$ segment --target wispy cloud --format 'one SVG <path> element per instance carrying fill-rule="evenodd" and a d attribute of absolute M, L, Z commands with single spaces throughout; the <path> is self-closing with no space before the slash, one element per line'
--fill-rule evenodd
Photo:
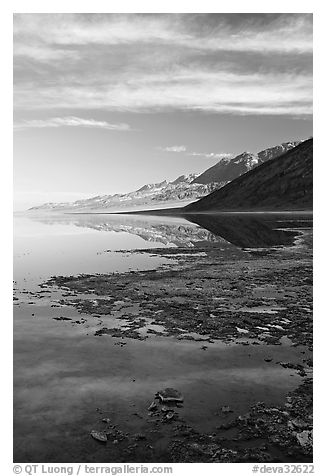
<path fill-rule="evenodd" d="M 75 110 L 99 109 L 111 111 L 151 112 L 170 110 L 189 110 L 228 114 L 251 115 L 279 115 L 304 116 L 312 114 L 312 16 L 308 14 L 263 14 L 259 15 L 221 14 L 147 14 L 143 15 L 121 14 L 17 14 L 14 23 L 15 108 L 20 109 L 50 109 Z"/>
<path fill-rule="evenodd" d="M 166 152 L 179 153 L 183 153 L 187 152 L 188 157 L 189 156 L 193 156 L 206 158 L 215 159 L 219 161 L 223 159 L 229 159 L 231 158 L 235 155 L 231 153 L 219 153 L 213 152 L 209 153 L 201 152 L 188 152 L 187 151 L 187 147 L 184 145 L 175 145 L 173 146 L 161 147 L 157 147 L 158 150 Z"/>
<path fill-rule="evenodd" d="M 39 61 L 40 62 L 49 62 L 61 60 L 77 60 L 81 58 L 78 52 L 73 50 L 69 50 L 62 48 L 56 48 L 46 45 L 26 45 L 18 43 L 14 47 L 14 56 L 17 58 L 25 58 Z"/>
<path fill-rule="evenodd" d="M 197 156 L 207 158 L 212 158 L 217 160 L 218 161 L 222 160 L 223 159 L 231 159 L 235 155 L 231 153 L 217 153 L 213 152 L 209 153 L 193 152 L 192 152 L 187 155 L 193 156 Z"/>
<path fill-rule="evenodd" d="M 185 145 L 177 145 L 173 146 L 163 147 L 158 147 L 158 149 L 166 152 L 170 152 L 179 153 L 184 152 L 187 150 Z"/>
<path fill-rule="evenodd" d="M 34 95 L 35 89 L 35 84 L 27 84 L 16 91 L 15 100 L 16 106 L 26 109 L 32 108 L 43 109 L 59 108 L 66 109 L 82 109 L 89 108 L 116 111 L 147 112 L 165 110 L 197 110 L 233 114 L 307 115 L 312 113 L 312 78 L 308 75 L 280 74 L 235 74 L 228 72 L 198 72 L 189 70 L 186 75 L 184 70 L 181 75 L 176 74 L 171 80 L 160 75 L 149 75 L 115 83 L 101 83 L 87 84 L 77 83 L 72 85 L 48 84 L 38 89 L 37 99 Z"/>
<path fill-rule="evenodd" d="M 14 124 L 15 129 L 36 128 L 46 128 L 69 127 L 74 127 L 97 128 L 104 129 L 114 131 L 130 131 L 130 126 L 125 123 L 112 124 L 105 121 L 100 121 L 92 119 L 86 119 L 78 117 L 72 116 L 66 117 L 56 117 L 47 119 L 39 120 L 28 120 L 24 121 Z"/>
<path fill-rule="evenodd" d="M 236 15 L 210 15 L 211 20 L 215 18 L 215 22 L 209 21 L 208 16 L 202 15 L 171 14 L 163 15 L 126 15 L 35 14 L 16 14 L 15 19 L 15 33 L 17 37 L 30 35 L 40 42 L 57 45 L 63 45 L 82 46 L 91 44 L 102 45 L 113 45 L 137 43 L 160 44 L 171 44 L 191 49 L 214 51 L 259 51 L 282 52 L 288 51 L 305 52 L 312 50 L 311 15 L 286 15 L 269 19 L 262 22 L 253 15 L 251 21 L 235 22 Z"/>

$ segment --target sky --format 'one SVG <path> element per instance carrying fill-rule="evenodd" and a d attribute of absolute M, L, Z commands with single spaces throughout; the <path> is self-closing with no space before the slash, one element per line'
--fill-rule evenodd
<path fill-rule="evenodd" d="M 255 152 L 286 141 L 308 138 L 312 135 L 312 14 L 41 14 L 14 14 L 14 209 L 21 210 L 47 202 L 71 201 L 101 194 L 123 193 L 137 189 L 147 183 L 173 180 L 180 175 L 204 171 L 224 157 L 232 157 L 244 151 Z"/>

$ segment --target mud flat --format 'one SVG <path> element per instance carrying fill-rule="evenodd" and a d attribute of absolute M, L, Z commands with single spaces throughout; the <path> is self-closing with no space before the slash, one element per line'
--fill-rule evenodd
<path fill-rule="evenodd" d="M 198 378 L 181 389 L 176 385 L 174 391 L 182 391 L 184 401 L 170 407 L 162 405 L 155 398 L 155 394 L 149 394 L 142 404 L 141 423 L 132 431 L 119 420 L 119 413 L 96 417 L 88 435 L 93 449 L 93 456 L 88 452 L 88 461 L 99 461 L 232 462 L 262 461 L 279 462 L 312 462 L 312 266 L 311 231 L 305 229 L 293 246 L 262 249 L 217 248 L 198 243 L 195 248 L 151 249 L 142 252 L 171 258 L 171 264 L 152 271 L 131 272 L 120 274 L 94 274 L 71 276 L 56 276 L 41 285 L 51 292 L 62 293 L 57 305 L 73 309 L 83 316 L 78 320 L 79 328 L 88 324 L 88 332 L 101 342 L 101 346 L 114 344 L 122 352 L 134 343 L 140 346 L 152 346 L 155 360 L 155 346 L 166 341 L 175 350 L 184 344 L 194 345 L 189 352 L 201 352 L 202 360 L 209 359 L 220 346 L 247 351 L 242 363 L 244 374 L 250 362 L 260 362 L 262 371 L 257 374 L 257 379 L 265 379 L 272 368 L 275 386 L 291 375 L 295 380 L 290 389 L 271 402 L 267 393 L 253 395 L 249 408 L 234 405 L 232 394 L 228 401 L 220 401 L 216 393 L 216 409 L 208 418 L 215 422 L 203 429 L 196 427 L 187 411 L 187 402 L 192 399 L 202 400 Z M 205 365 L 196 369 L 205 380 Z M 57 322 L 57 326 L 72 326 L 70 322 Z M 237 391 L 241 394 L 242 388 L 240 383 Z"/>

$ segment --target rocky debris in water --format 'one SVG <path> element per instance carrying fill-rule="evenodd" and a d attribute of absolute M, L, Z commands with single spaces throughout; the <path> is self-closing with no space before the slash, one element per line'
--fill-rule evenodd
<path fill-rule="evenodd" d="M 73 321 L 71 320 L 73 319 L 62 316 L 59 316 L 61 317 L 55 317 L 52 319 L 59 321 Z"/>
<path fill-rule="evenodd" d="M 268 407 L 263 402 L 252 406 L 249 412 L 236 418 L 230 422 L 221 425 L 211 434 L 201 433 L 186 424 L 174 425 L 174 432 L 175 438 L 169 443 L 168 452 L 168 461 L 175 462 L 283 462 L 289 461 L 306 462 L 312 461 L 312 379 L 306 379 L 302 385 L 288 395 L 286 405 L 278 407 Z"/>
<path fill-rule="evenodd" d="M 301 364 L 296 364 L 289 362 L 278 362 L 282 367 L 292 369 L 297 370 L 299 375 L 303 377 L 304 377 L 307 375 L 304 366 Z"/>
<path fill-rule="evenodd" d="M 156 395 L 156 397 L 160 399 L 162 403 L 182 403 L 184 399 L 182 395 L 179 391 L 172 388 L 166 388 L 166 389 L 158 391 Z"/>
<path fill-rule="evenodd" d="M 153 401 L 148 408 L 148 411 L 153 411 L 157 410 L 157 405 L 155 401 Z"/>
<path fill-rule="evenodd" d="M 281 366 L 285 368 L 296 369 L 300 370 L 304 368 L 303 366 L 299 364 L 295 364 L 290 362 L 278 362 Z"/>
<path fill-rule="evenodd" d="M 147 440 L 147 435 L 144 433 L 136 433 L 132 435 L 119 429 L 114 423 L 113 425 L 109 418 L 103 418 L 101 422 L 106 423 L 107 427 L 104 431 L 94 430 L 91 431 L 91 436 L 98 441 L 105 443 L 109 441 L 114 445 L 116 445 L 122 442 L 128 442 L 131 440 L 138 442 Z M 138 446 L 136 443 L 135 448 Z"/>
<path fill-rule="evenodd" d="M 96 430 L 92 430 L 90 434 L 91 434 L 92 437 L 98 441 L 103 442 L 107 442 L 107 436 L 105 432 L 98 431 Z"/>
<path fill-rule="evenodd" d="M 313 443 L 312 436 L 312 430 L 305 430 L 301 432 L 296 434 L 296 437 L 300 445 L 303 449 L 305 453 L 312 453 L 312 441 Z"/>
<path fill-rule="evenodd" d="M 259 403 L 253 406 L 247 414 L 237 418 L 233 423 L 228 424 L 229 428 L 237 428 L 239 441 L 244 439 L 261 438 L 265 439 L 269 443 L 277 446 L 290 457 L 295 455 L 296 461 L 300 461 L 300 455 L 312 457 L 312 448 L 311 435 L 313 419 L 312 416 L 312 380 L 308 379 L 294 391 L 289 394 L 287 398 L 287 402 L 284 407 L 277 407 L 273 408 L 267 407 L 263 403 Z"/>
<path fill-rule="evenodd" d="M 124 440 L 129 437 L 128 436 L 127 434 L 116 428 L 116 426 L 111 424 L 107 430 L 105 430 L 105 434 L 106 434 L 108 440 L 116 441 L 119 442 Z"/>
<path fill-rule="evenodd" d="M 264 361 L 267 362 L 272 362 L 273 360 L 273 358 L 269 357 L 268 358 L 264 358 Z"/>
<path fill-rule="evenodd" d="M 153 401 L 148 408 L 148 416 L 152 418 L 147 422 L 163 423 L 167 423 L 173 420 L 180 420 L 178 413 L 176 412 L 176 408 L 179 408 L 183 406 L 183 397 L 180 392 L 174 389 L 170 388 L 165 389 L 160 391 L 155 394 L 157 401 Z M 154 416 L 155 420 L 152 420 Z"/>
<path fill-rule="evenodd" d="M 232 449 L 227 447 L 223 447 L 220 442 L 208 437 L 211 435 L 191 435 L 189 440 L 178 440 L 170 442 L 169 447 L 169 459 L 173 462 L 181 462 L 185 463 L 189 462 L 222 463 L 251 462 L 269 462 L 272 460 L 266 449 L 263 445 L 259 448 L 242 448 Z"/>
<path fill-rule="evenodd" d="M 173 419 L 175 415 L 176 414 L 172 411 L 168 411 L 165 416 L 166 420 L 169 421 Z"/>
<path fill-rule="evenodd" d="M 307 366 L 312 368 L 313 366 L 313 359 L 311 358 L 307 358 L 309 359 L 305 359 L 304 362 L 305 362 Z"/>
<path fill-rule="evenodd" d="M 312 346 L 312 299 L 310 279 L 312 272 L 310 250 L 303 248 L 294 252 L 288 250 L 286 254 L 281 250 L 275 250 L 267 257 L 253 257 L 244 252 L 240 255 L 224 254 L 222 259 L 227 261 L 227 266 L 219 267 L 220 257 L 213 248 L 206 256 L 175 269 L 171 266 L 164 270 L 147 271 L 114 275 L 84 275 L 53 278 L 46 283 L 50 286 L 68 287 L 71 291 L 88 294 L 92 288 L 98 297 L 98 306 L 94 307 L 90 299 L 81 299 L 72 304 L 67 300 L 62 302 L 76 307 L 78 311 L 94 315 L 95 310 L 100 315 L 109 315 L 115 311 L 112 300 L 107 298 L 108 294 L 116 300 L 125 301 L 130 299 L 134 306 L 139 306 L 143 317 L 151 320 L 151 324 L 164 326 L 166 336 L 174 336 L 180 339 L 190 339 L 189 332 L 201 333 L 203 339 L 218 339 L 226 342 L 238 340 L 245 335 L 253 346 L 253 339 L 271 345 L 280 345 L 280 339 L 286 336 L 295 344 Z M 139 320 L 139 314 L 132 309 L 124 308 L 124 315 L 116 317 L 133 324 L 133 331 L 147 326 Z M 269 296 L 265 299 L 255 296 L 252 291 L 258 287 L 263 289 L 275 281 L 275 295 L 271 301 Z M 195 288 L 202 289 L 198 293 Z M 130 338 L 138 338 L 136 334 Z"/>
<path fill-rule="evenodd" d="M 303 420 L 299 418 L 295 418 L 295 419 L 289 421 L 288 423 L 288 427 L 291 429 L 297 430 L 300 429 L 306 429 L 310 426 L 308 422 L 304 421 Z"/>
<path fill-rule="evenodd" d="M 148 336 L 141 336 L 137 331 L 132 329 L 112 328 L 109 329 L 105 327 L 101 329 L 96 331 L 94 335 L 97 336 L 107 335 L 111 335 L 112 337 L 123 338 L 125 337 L 135 339 L 141 340 L 145 340 Z"/>
<path fill-rule="evenodd" d="M 79 324 L 78 325 L 86 323 L 88 321 L 84 318 L 79 319 L 81 320 L 71 321 L 75 324 Z"/>

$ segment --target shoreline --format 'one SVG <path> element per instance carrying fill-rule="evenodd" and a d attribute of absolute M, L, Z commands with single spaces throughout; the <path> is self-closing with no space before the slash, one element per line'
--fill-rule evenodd
<path fill-rule="evenodd" d="M 199 212 L 188 212 L 182 211 L 183 209 L 175 208 L 177 209 L 162 209 L 146 210 L 134 211 L 112 212 L 67 212 L 64 214 L 81 215 L 85 214 L 90 215 L 145 215 L 160 216 L 165 215 L 173 217 L 173 216 L 186 217 L 190 215 L 309 215 L 307 216 L 313 215 L 313 210 L 276 210 L 272 211 L 266 210 L 236 210 L 222 211 L 222 210 Z M 180 209 L 181 213 L 178 212 Z"/>

